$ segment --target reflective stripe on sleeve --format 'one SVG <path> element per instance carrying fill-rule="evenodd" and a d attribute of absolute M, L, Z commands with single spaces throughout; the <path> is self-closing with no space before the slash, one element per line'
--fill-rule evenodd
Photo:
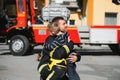
<path fill-rule="evenodd" d="M 40 66 L 38 70 L 39 73 L 41 73 L 42 69 L 48 64 L 44 64 Z"/>
<path fill-rule="evenodd" d="M 48 75 L 47 79 L 45 80 L 50 80 L 50 78 L 54 75 L 55 71 L 52 71 L 52 73 Z"/>
<path fill-rule="evenodd" d="M 62 46 L 64 47 L 68 55 L 69 52 L 70 54 L 70 50 L 67 45 Z"/>

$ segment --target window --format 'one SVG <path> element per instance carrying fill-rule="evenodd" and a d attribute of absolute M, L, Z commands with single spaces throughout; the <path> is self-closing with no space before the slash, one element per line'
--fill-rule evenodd
<path fill-rule="evenodd" d="M 75 20 L 69 20 L 69 24 L 71 25 L 75 25 Z"/>
<path fill-rule="evenodd" d="M 17 16 L 16 7 L 16 1 L 14 0 L 9 1 L 7 0 L 5 6 L 6 12 L 9 17 L 16 17 Z"/>
<path fill-rule="evenodd" d="M 117 13 L 105 13 L 105 25 L 117 25 Z"/>
<path fill-rule="evenodd" d="M 75 20 L 69 20 L 65 23 L 67 23 L 67 25 L 75 25 L 76 24 Z"/>
<path fill-rule="evenodd" d="M 22 12 L 24 11 L 23 5 L 23 1 L 22 0 L 18 0 L 18 3 L 19 11 Z"/>
<path fill-rule="evenodd" d="M 118 5 L 119 3 L 120 5 L 120 0 L 112 0 L 112 2 Z"/>

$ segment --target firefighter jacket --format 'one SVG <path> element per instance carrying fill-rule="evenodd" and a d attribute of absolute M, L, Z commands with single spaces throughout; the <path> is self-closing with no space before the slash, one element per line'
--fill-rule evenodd
<path fill-rule="evenodd" d="M 67 63 L 66 64 L 66 59 L 68 56 L 71 51 L 72 53 L 73 47 L 73 42 L 71 41 L 66 44 L 60 47 L 61 46 L 57 46 L 52 50 L 51 51 L 44 48 L 42 52 L 42 59 L 40 61 L 40 65 L 39 63 L 38 70 L 39 68 L 42 64 L 46 64 L 47 63 L 49 67 L 50 70 L 52 70 L 53 66 L 54 66 L 58 65 L 56 66 L 66 67 Z M 46 42 L 50 43 L 51 42 L 57 37 L 55 36 L 49 36 L 46 40 Z M 80 55 L 77 55 L 78 59 L 79 62 L 80 59 Z"/>

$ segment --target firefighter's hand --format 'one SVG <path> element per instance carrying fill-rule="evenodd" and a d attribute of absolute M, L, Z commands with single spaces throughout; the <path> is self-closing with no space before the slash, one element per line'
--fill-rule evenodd
<path fill-rule="evenodd" d="M 70 55 L 69 58 L 68 58 L 71 63 L 73 63 L 77 61 L 77 56 L 75 55 Z"/>

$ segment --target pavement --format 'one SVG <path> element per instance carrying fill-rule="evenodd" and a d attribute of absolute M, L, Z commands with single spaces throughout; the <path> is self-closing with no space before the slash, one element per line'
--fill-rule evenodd
<path fill-rule="evenodd" d="M 103 55 L 105 53 L 112 53 L 109 49 L 109 48 L 105 46 L 101 46 L 104 48 L 99 50 L 102 52 L 100 52 L 97 50 L 99 47 L 94 47 L 84 46 L 83 50 L 87 50 L 87 56 L 86 54 L 85 56 L 83 51 L 82 54 L 81 61 L 76 63 L 77 65 L 77 71 L 81 79 L 82 80 L 120 80 L 120 56 L 111 54 L 109 55 Z M 8 46 L 4 45 L 0 45 L 0 80 L 39 80 L 39 75 L 37 71 L 37 66 L 39 62 L 37 61 L 36 60 L 37 55 L 40 51 L 40 47 L 42 46 L 37 46 L 33 52 L 35 54 L 23 56 L 15 56 L 11 55 L 10 50 L 9 52 Z M 102 53 L 102 55 L 93 55 L 94 54 L 88 55 L 88 54 L 93 52 L 95 53 Z M 88 47 L 88 49 L 91 48 L 91 50 L 95 50 L 93 49 L 96 48 L 97 51 L 89 51 L 86 49 L 84 49 Z"/>

